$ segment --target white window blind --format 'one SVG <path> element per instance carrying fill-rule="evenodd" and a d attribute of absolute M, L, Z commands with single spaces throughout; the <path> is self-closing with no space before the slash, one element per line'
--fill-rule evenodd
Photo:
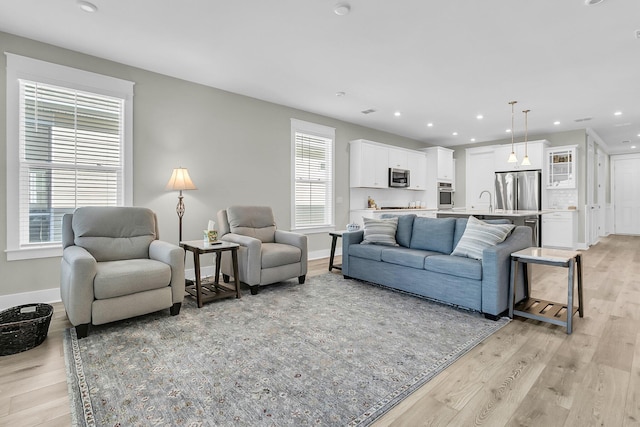
<path fill-rule="evenodd" d="M 20 247 L 61 242 L 61 217 L 79 206 L 102 205 L 123 205 L 123 120 L 124 100 L 107 96 L 25 80 L 19 80 L 19 209 Z"/>
<path fill-rule="evenodd" d="M 334 142 L 333 135 L 323 135 L 293 128 L 294 149 L 295 153 L 294 158 L 294 220 L 293 229 L 329 227 L 333 225 L 333 150 Z"/>

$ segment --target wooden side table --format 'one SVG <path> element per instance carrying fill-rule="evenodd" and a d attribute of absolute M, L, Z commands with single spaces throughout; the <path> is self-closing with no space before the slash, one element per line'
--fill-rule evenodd
<path fill-rule="evenodd" d="M 329 234 L 332 238 L 329 266 L 329 270 L 330 272 L 334 268 L 342 270 L 342 268 L 341 264 L 334 264 L 334 259 L 337 240 L 337 239 L 342 237 L 342 234 L 347 230 L 341 230 L 339 231 L 335 231 L 329 232 Z"/>
<path fill-rule="evenodd" d="M 180 242 L 180 246 L 193 253 L 194 259 L 195 284 L 186 286 L 185 291 L 196 298 L 198 307 L 201 308 L 205 302 L 219 299 L 232 297 L 241 298 L 238 269 L 238 264 L 237 253 L 239 246 L 238 244 L 224 241 L 218 241 L 215 243 L 206 243 L 202 240 Z M 223 251 L 231 251 L 232 258 L 234 282 L 235 288 L 223 283 L 219 283 L 220 268 L 221 256 Z M 212 280 L 202 281 L 200 267 L 200 255 L 206 253 L 215 253 L 216 257 L 215 275 Z"/>
<path fill-rule="evenodd" d="M 582 266 L 581 256 L 580 252 L 535 247 L 531 247 L 511 254 L 511 276 L 509 292 L 509 318 L 515 315 L 567 327 L 567 334 L 571 334 L 573 326 L 573 315 L 579 311 L 579 317 L 583 317 Z M 568 268 L 568 291 L 566 304 L 549 301 L 531 297 L 529 279 L 528 264 L 539 264 Z M 525 299 L 515 305 L 515 288 L 518 275 L 518 268 L 521 263 L 523 268 L 525 285 Z M 578 307 L 573 306 L 575 277 L 577 274 L 578 302 Z"/>

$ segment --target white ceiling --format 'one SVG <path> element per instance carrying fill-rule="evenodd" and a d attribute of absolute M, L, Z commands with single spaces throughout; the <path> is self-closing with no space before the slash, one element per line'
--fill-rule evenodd
<path fill-rule="evenodd" d="M 336 0 L 91 0 L 100 9 L 93 14 L 81 11 L 75 0 L 1 0 L 0 5 L 0 30 L 92 55 L 195 82 L 401 135 L 431 144 L 447 146 L 509 138 L 510 100 L 517 100 L 515 134 L 522 141 L 524 130 L 523 109 L 529 109 L 529 134 L 593 128 L 611 153 L 640 152 L 640 40 L 635 36 L 640 27 L 640 0 L 610 0 L 588 7 L 583 0 L 347 0 L 352 12 L 342 17 L 334 13 Z M 375 114 L 361 114 L 365 109 L 376 109 Z"/>

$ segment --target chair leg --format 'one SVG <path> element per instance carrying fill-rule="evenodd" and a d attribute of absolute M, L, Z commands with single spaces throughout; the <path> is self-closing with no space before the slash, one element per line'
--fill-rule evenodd
<path fill-rule="evenodd" d="M 305 283 L 306 275 L 303 275 L 298 277 L 299 284 L 303 284 Z"/>
<path fill-rule="evenodd" d="M 87 337 L 89 332 L 90 326 L 89 322 L 88 324 L 84 324 L 78 325 L 75 326 L 77 338 L 79 339 Z"/>
<path fill-rule="evenodd" d="M 229 283 L 230 279 L 230 276 L 225 274 L 222 275 L 223 281 L 225 283 Z"/>
<path fill-rule="evenodd" d="M 170 312 L 171 316 L 175 316 L 179 314 L 181 307 L 181 303 L 177 302 L 179 303 L 174 303 L 170 308 Z"/>
<path fill-rule="evenodd" d="M 259 285 L 253 285 L 255 286 L 250 286 L 250 289 L 251 295 L 257 295 L 259 291 Z"/>

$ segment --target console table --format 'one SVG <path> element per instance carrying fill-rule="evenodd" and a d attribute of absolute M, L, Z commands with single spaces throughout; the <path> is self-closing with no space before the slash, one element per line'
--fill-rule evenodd
<path fill-rule="evenodd" d="M 194 264 L 195 284 L 190 284 L 185 287 L 185 291 L 196 298 L 198 307 L 201 308 L 205 302 L 223 298 L 234 297 L 241 298 L 238 269 L 238 264 L 237 253 L 239 246 L 238 244 L 224 241 L 219 241 L 212 243 L 206 243 L 202 240 L 180 242 L 180 246 L 193 253 L 194 259 Z M 233 268 L 233 273 L 235 288 L 219 282 L 221 254 L 225 251 L 231 251 Z M 201 280 L 200 255 L 206 253 L 215 253 L 216 257 L 215 270 L 215 274 L 212 280 Z"/>
<path fill-rule="evenodd" d="M 515 315 L 567 327 L 567 334 L 571 334 L 573 326 L 573 315 L 579 311 L 579 317 L 583 317 L 582 268 L 581 253 L 576 251 L 570 251 L 535 247 L 531 247 L 511 254 L 511 277 L 509 291 L 509 318 Z M 549 301 L 531 297 L 529 279 L 528 264 L 538 264 L 568 268 L 567 302 L 566 304 Z M 524 275 L 525 299 L 516 304 L 515 288 L 518 275 L 518 268 L 521 263 Z M 574 307 L 574 282 L 577 274 L 578 307 Z"/>

